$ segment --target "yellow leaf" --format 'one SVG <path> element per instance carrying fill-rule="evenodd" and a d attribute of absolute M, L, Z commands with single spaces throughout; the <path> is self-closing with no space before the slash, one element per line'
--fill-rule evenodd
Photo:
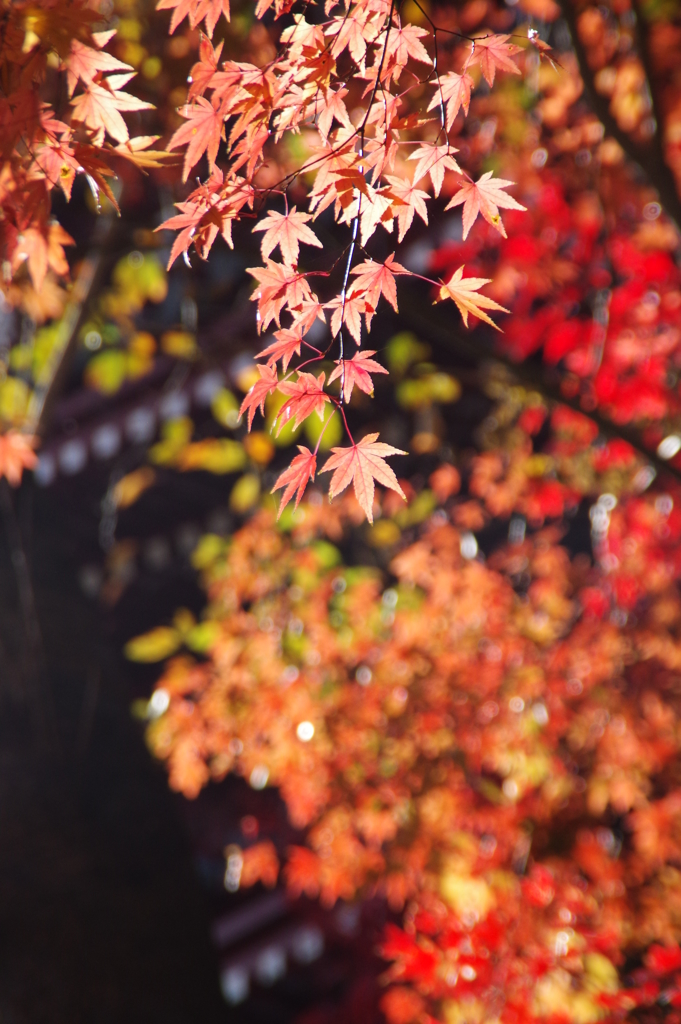
<path fill-rule="evenodd" d="M 258 501 L 260 494 L 260 481 L 258 476 L 254 474 L 245 474 L 236 483 L 230 495 L 229 502 L 230 507 L 236 512 L 242 514 L 250 510 Z"/>
<path fill-rule="evenodd" d="M 25 417 L 30 396 L 30 391 L 26 383 L 17 377 L 9 376 L 0 384 L 0 417 L 4 422 L 19 425 Z"/>
<path fill-rule="evenodd" d="M 165 332 L 162 336 L 160 344 L 162 351 L 166 354 L 179 359 L 191 360 L 195 358 L 197 351 L 196 339 L 194 335 L 185 331 L 174 330 Z"/>
<path fill-rule="evenodd" d="M 181 644 L 181 636 L 176 630 L 170 627 L 157 627 L 149 632 L 131 639 L 125 646 L 124 651 L 125 655 L 129 660 L 142 663 L 152 663 L 164 660 L 177 651 Z"/>
<path fill-rule="evenodd" d="M 214 622 L 204 622 L 197 625 L 189 631 L 185 638 L 186 645 L 192 650 L 197 653 L 203 654 L 210 650 L 220 634 L 220 627 L 218 623 Z"/>
<path fill-rule="evenodd" d="M 230 439 L 209 438 L 187 445 L 178 455 L 178 461 L 181 469 L 185 471 L 196 470 L 202 470 L 216 474 L 225 474 L 237 471 L 245 467 L 247 459 L 244 447 L 241 443 Z"/>
<path fill-rule="evenodd" d="M 116 507 L 120 509 L 129 507 L 136 502 L 143 492 L 155 483 L 156 477 L 154 470 L 149 467 L 143 467 L 128 474 L 118 481 L 113 492 L 113 496 Z"/>
<path fill-rule="evenodd" d="M 211 407 L 212 413 L 217 422 L 229 429 L 233 429 L 237 426 L 239 419 L 239 403 L 235 395 L 227 389 L 223 388 L 216 393 L 211 403 Z"/>
<path fill-rule="evenodd" d="M 126 378 L 128 367 L 128 353 L 118 350 L 109 350 L 98 354 L 91 359 L 84 371 L 84 381 L 87 386 L 104 394 L 112 394 L 119 390 Z"/>
<path fill-rule="evenodd" d="M 479 289 L 484 285 L 490 283 L 490 279 L 476 278 L 463 278 L 463 266 L 460 266 L 451 276 L 447 282 L 443 282 L 439 295 L 439 299 L 452 299 L 459 309 L 465 325 L 468 326 L 468 315 L 472 314 L 498 330 L 499 329 L 492 319 L 485 313 L 484 308 L 508 313 L 509 311 L 487 296 L 479 294 Z"/>
<path fill-rule="evenodd" d="M 263 466 L 268 464 L 274 456 L 275 450 L 273 443 L 267 435 L 263 432 L 254 431 L 246 436 L 243 443 L 248 456 L 257 464 Z"/>
<path fill-rule="evenodd" d="M 215 534 L 206 534 L 201 538 L 193 552 L 191 557 L 191 561 L 194 568 L 198 570 L 203 570 L 212 564 L 225 550 L 225 542 L 223 538 Z"/>

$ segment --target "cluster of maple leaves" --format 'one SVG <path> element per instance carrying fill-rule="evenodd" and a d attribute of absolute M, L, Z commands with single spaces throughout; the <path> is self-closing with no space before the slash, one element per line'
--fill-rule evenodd
<path fill-rule="evenodd" d="M 401 452 L 371 435 L 355 443 L 343 412 L 355 386 L 372 394 L 371 373 L 386 372 L 361 345 L 363 329 L 368 333 L 381 296 L 397 311 L 396 276 L 410 274 L 393 256 L 373 259 L 365 248 L 379 227 L 402 241 L 417 215 L 427 224 L 427 196 L 439 197 L 447 173 L 457 182 L 449 207 L 463 206 L 465 234 L 479 215 L 504 235 L 499 209 L 525 209 L 504 190 L 513 183 L 486 172 L 476 182 L 458 165 L 450 135 L 457 117 L 467 115 L 476 78 L 491 87 L 498 71 L 521 75 L 515 56 L 523 51 L 507 34 L 477 32 L 475 39 L 436 25 L 422 12 L 428 28 L 404 22 L 395 5 L 383 0 L 365 0 L 327 7 L 325 21 L 310 9 L 293 17 L 280 34 L 278 56 L 263 66 L 221 59 L 222 46 L 202 37 L 199 60 L 192 68 L 188 102 L 181 112 L 186 121 L 170 139 L 169 150 L 185 146 L 183 178 L 205 155 L 211 176 L 178 205 L 181 212 L 161 226 L 178 230 L 169 264 L 192 247 L 205 259 L 219 234 L 231 246 L 234 221 L 276 204 L 252 229 L 263 234 L 261 251 L 265 266 L 252 268 L 259 331 L 275 323 L 274 339 L 260 354 L 259 377 L 241 406 L 250 427 L 256 412 L 275 391 L 284 396 L 275 429 L 292 420 L 296 426 L 315 412 L 323 419 L 328 403 L 341 415 L 351 445 L 335 449 L 322 471 L 333 470 L 329 492 L 332 498 L 353 482 L 356 496 L 370 521 L 375 480 L 401 494 L 394 473 L 383 460 Z M 438 299 L 453 299 L 467 325 L 469 314 L 496 326 L 485 310 L 504 310 L 495 300 L 479 291 L 490 279 L 465 276 L 461 265 L 437 283 Z M 332 264 L 315 261 L 307 271 L 299 265 L 301 246 L 324 247 L 311 225 L 328 210 L 348 231 L 348 242 Z M 302 448 L 274 486 L 284 490 L 281 508 L 295 495 L 298 502 L 317 471 L 317 449 Z M 203 18 L 211 36 L 217 9 L 175 3 L 171 31 L 188 15 L 193 25 Z M 304 194 L 310 213 L 289 204 L 288 187 L 303 178 L 310 183 Z M 449 71 L 436 67 L 437 37 L 443 31 L 456 42 L 447 52 Z M 316 320 L 325 324 L 329 317 L 330 340 L 322 349 L 310 340 Z M 335 286 L 326 302 L 311 288 L 314 277 Z M 291 160 L 290 136 L 303 136 L 303 157 Z M 314 374 L 307 367 L 333 357 L 335 369 Z M 229 162 L 224 171 L 215 162 L 224 139 Z M 263 16 L 272 4 L 260 3 L 255 16 Z M 532 32 L 528 42 L 548 49 Z M 339 379 L 339 395 L 327 388 Z M 424 82 L 428 88 L 428 103 L 422 101 Z M 271 258 L 278 247 L 281 261 Z M 278 4 L 276 15 L 288 9 Z"/>
<path fill-rule="evenodd" d="M 209 602 L 205 625 L 211 632 L 208 659 L 174 658 L 157 683 L 167 710 L 149 725 L 150 748 L 168 764 L 171 785 L 192 798 L 209 781 L 237 771 L 256 788 L 274 784 L 284 798 L 292 824 L 305 831 L 305 844 L 278 851 L 269 839 L 246 845 L 241 854 L 241 882 L 275 884 L 281 865 L 289 892 L 319 897 L 327 905 L 379 892 L 404 919 L 385 934 L 381 953 L 390 961 L 382 1007 L 391 1024 L 433 1021 L 619 1020 L 642 1008 L 681 1002 L 678 941 L 681 808 L 678 792 L 680 697 L 678 679 L 681 603 L 678 599 L 680 515 L 671 494 L 643 495 L 620 506 L 602 502 L 601 541 L 622 566 L 608 574 L 582 557 L 570 559 L 556 526 L 514 535 L 484 563 L 465 547 L 466 524 L 486 469 L 484 454 L 468 467 L 468 496 L 459 496 L 459 472 L 444 464 L 430 480 L 440 503 L 415 542 L 398 551 L 391 564 L 392 582 L 375 569 L 343 566 L 336 544 L 364 517 L 351 496 L 325 508 L 319 492 L 275 523 L 273 513 L 261 512 L 227 542 L 207 537 L 197 554 Z M 381 514 L 391 515 L 389 496 Z"/>
<path fill-rule="evenodd" d="M 97 10 L 82 0 L 55 1 L 38 4 L 21 3 L 4 5 L 1 18 L 0 47 L 3 87 L 0 99 L 0 137 L 3 163 L 0 173 L 0 257 L 3 266 L 2 287 L 10 301 L 17 298 L 11 284 L 25 265 L 33 290 L 42 290 L 49 269 L 58 278 L 67 278 L 69 269 L 64 249 L 73 241 L 51 215 L 51 193 L 58 186 L 69 200 L 77 173 L 85 175 L 97 196 L 101 190 L 116 207 L 116 200 L 107 179 L 112 176 L 111 158 L 117 155 L 133 159 L 154 142 L 156 137 L 139 137 L 131 141 L 122 113 L 147 109 L 151 106 L 123 90 L 134 76 L 133 69 L 105 51 L 116 30 L 96 30 L 103 20 Z M 59 86 L 63 77 L 68 103 L 58 115 Z"/>

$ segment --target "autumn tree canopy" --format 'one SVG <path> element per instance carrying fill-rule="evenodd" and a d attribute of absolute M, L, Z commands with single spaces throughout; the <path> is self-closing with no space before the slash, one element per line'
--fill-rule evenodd
<path fill-rule="evenodd" d="M 117 515 L 169 472 L 234 475 L 228 504 L 245 523 L 232 537 L 205 536 L 193 555 L 208 601 L 200 621 L 186 611 L 127 644 L 133 661 L 168 661 L 146 710 L 150 749 L 168 765 L 171 786 L 190 796 L 234 771 L 256 789 L 277 786 L 301 843 L 282 850 L 266 837 L 230 853 L 234 885 L 283 883 L 326 904 L 380 894 L 398 920 L 383 936 L 383 1010 L 390 1024 L 678 1019 L 681 1002 L 679 675 L 681 491 L 680 324 L 681 29 L 675 4 L 555 0 L 317 3 L 160 0 L 157 14 L 136 3 L 5 3 L 0 34 L 0 238 L 3 308 L 11 323 L 0 357 L 0 470 L 13 486 L 48 446 L 50 401 L 73 365 L 88 388 L 107 395 L 148 374 L 211 364 L 193 322 L 154 332 L 139 327 L 145 307 L 163 303 L 179 273 L 199 277 L 228 247 L 244 259 L 239 285 L 251 308 L 250 353 L 227 386 L 211 393 L 213 424 L 208 432 L 184 412 L 169 415 L 135 471 L 113 474 L 104 503 L 111 549 Z M 487 409 L 464 442 L 447 411 L 475 390 Z M 155 222 L 126 226 L 126 200 L 142 183 L 158 197 Z M 88 216 L 83 180 L 100 215 L 77 247 L 66 229 L 70 199 Z M 108 269 L 104 255 L 120 209 L 128 247 Z M 110 560 L 109 601 L 121 593 Z"/>

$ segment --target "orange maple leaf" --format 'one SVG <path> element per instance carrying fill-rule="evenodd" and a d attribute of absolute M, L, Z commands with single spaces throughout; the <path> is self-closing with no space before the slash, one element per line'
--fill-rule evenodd
<path fill-rule="evenodd" d="M 445 209 L 447 210 L 463 204 L 463 239 L 466 239 L 471 228 L 477 217 L 478 213 L 504 237 L 507 237 L 498 207 L 526 211 L 525 207 L 520 204 L 512 197 L 507 195 L 501 190 L 515 183 L 511 181 L 492 177 L 492 171 L 484 173 L 477 183 L 467 182 L 462 184 L 458 193 L 454 196 Z"/>
<path fill-rule="evenodd" d="M 472 77 L 465 72 L 460 75 L 454 72 L 450 72 L 440 78 L 439 86 L 429 105 L 428 110 L 438 108 L 443 101 L 446 107 L 446 127 L 449 132 L 460 109 L 463 108 L 465 114 L 468 115 L 472 88 L 474 84 Z"/>
<path fill-rule="evenodd" d="M 375 488 L 375 480 L 406 498 L 392 469 L 384 462 L 385 458 L 391 455 L 407 453 L 390 445 L 376 441 L 379 433 L 370 433 L 357 443 L 347 448 L 339 447 L 331 449 L 333 453 L 319 472 L 335 471 L 330 483 L 329 494 L 331 499 L 343 491 L 353 481 L 355 495 L 369 522 L 373 524 L 373 504 Z"/>
<path fill-rule="evenodd" d="M 295 505 L 296 509 L 306 489 L 307 484 L 310 480 L 314 481 L 316 469 L 316 454 L 310 452 L 306 446 L 297 446 L 300 454 L 293 459 L 289 467 L 281 473 L 272 489 L 271 494 L 285 486 L 277 516 L 277 520 L 297 490 Z"/>
<path fill-rule="evenodd" d="M 306 222 L 311 220 L 311 215 L 297 211 L 294 205 L 285 215 L 274 211 L 267 211 L 269 220 L 265 219 L 254 226 L 253 231 L 264 231 L 261 247 L 262 256 L 265 260 L 278 244 L 284 263 L 290 266 L 295 266 L 298 261 L 300 242 L 322 248 L 322 244 L 312 230 L 308 227 Z"/>
<path fill-rule="evenodd" d="M 520 47 L 514 44 L 508 43 L 509 35 L 494 35 L 476 39 L 473 44 L 473 48 L 470 59 L 470 63 L 479 63 L 483 76 L 489 85 L 493 85 L 497 69 L 520 75 L 520 70 L 516 63 L 511 59 L 514 54 L 520 52 Z"/>
<path fill-rule="evenodd" d="M 14 430 L 10 430 L 0 436 L 0 477 L 5 476 L 12 487 L 16 487 L 20 484 L 24 469 L 33 469 L 36 465 L 38 460 L 34 450 L 38 440 L 34 436 L 23 434 Z"/>
<path fill-rule="evenodd" d="M 179 112 L 188 122 L 180 126 L 173 135 L 167 147 L 169 151 L 180 146 L 187 144 L 183 168 L 183 182 L 187 180 L 190 171 L 205 152 L 211 170 L 213 169 L 221 140 L 225 139 L 224 114 L 204 97 L 200 97 L 191 105 L 185 105 Z"/>
<path fill-rule="evenodd" d="M 313 898 L 320 894 L 320 878 L 322 871 L 322 861 L 314 852 L 304 847 L 295 846 L 288 849 L 288 857 L 284 872 L 287 889 L 296 897 L 303 893 Z"/>
<path fill-rule="evenodd" d="M 352 275 L 357 275 L 358 279 L 356 283 L 368 304 L 375 310 L 382 293 L 396 312 L 398 312 L 395 276 L 401 274 L 408 274 L 406 268 L 394 261 L 394 252 L 382 263 L 371 260 L 359 264 L 351 270 Z"/>
<path fill-rule="evenodd" d="M 349 403 L 355 383 L 365 394 L 373 395 L 374 388 L 370 373 L 389 373 L 386 369 L 370 357 L 376 354 L 374 350 L 358 351 L 351 360 L 338 361 L 337 365 L 329 377 L 329 383 L 341 377 L 343 390 L 343 399 L 345 403 Z"/>
<path fill-rule="evenodd" d="M 265 840 L 245 849 L 242 854 L 242 865 L 240 883 L 245 888 L 249 887 L 260 881 L 268 888 L 273 888 L 276 884 L 279 872 L 279 859 L 275 847 L 271 841 Z"/>
<path fill-rule="evenodd" d="M 492 309 L 508 313 L 509 311 L 487 296 L 476 294 L 483 285 L 490 283 L 490 279 L 474 278 L 463 278 L 463 265 L 453 273 L 448 281 L 442 283 L 437 301 L 450 298 L 455 302 L 462 316 L 465 325 L 468 326 L 468 317 L 469 313 L 481 319 L 496 329 L 501 330 L 483 310 Z"/>
<path fill-rule="evenodd" d="M 293 430 L 295 431 L 300 423 L 315 411 L 323 421 L 325 404 L 330 401 L 330 397 L 324 390 L 325 372 L 320 373 L 317 378 L 312 374 L 303 372 L 298 375 L 297 380 L 285 380 L 279 384 L 278 389 L 281 393 L 290 396 L 288 400 L 280 409 L 276 418 L 278 436 L 282 428 L 294 416 Z"/>
<path fill-rule="evenodd" d="M 261 379 L 252 386 L 243 401 L 239 413 L 239 417 L 248 411 L 248 428 L 250 432 L 255 413 L 258 407 L 263 414 L 265 399 L 278 387 L 278 377 L 276 368 L 271 366 L 258 364 L 257 368 Z"/>

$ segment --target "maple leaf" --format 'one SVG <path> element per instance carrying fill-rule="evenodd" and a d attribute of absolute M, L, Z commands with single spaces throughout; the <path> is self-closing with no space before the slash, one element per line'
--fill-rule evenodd
<path fill-rule="evenodd" d="M 384 461 L 387 456 L 407 453 L 382 442 L 377 442 L 378 433 L 370 433 L 357 443 L 348 448 L 338 447 L 332 449 L 332 454 L 319 472 L 334 471 L 329 490 L 329 495 L 331 499 L 339 494 L 353 481 L 355 495 L 369 522 L 373 524 L 373 505 L 375 486 L 375 480 L 406 498 L 392 469 Z"/>
<path fill-rule="evenodd" d="M 382 263 L 369 260 L 352 268 L 351 273 L 359 278 L 356 283 L 368 304 L 375 310 L 381 295 L 385 297 L 396 312 L 398 312 L 395 275 L 408 274 L 407 269 L 395 261 L 393 253 Z"/>
<path fill-rule="evenodd" d="M 199 61 L 192 66 L 190 73 L 191 83 L 188 96 L 189 101 L 204 94 L 218 71 L 219 61 L 223 46 L 222 40 L 215 49 L 210 40 L 201 33 L 199 48 Z"/>
<path fill-rule="evenodd" d="M 401 242 L 412 224 L 415 212 L 428 225 L 428 213 L 425 200 L 430 197 L 428 193 L 418 188 L 407 179 L 403 179 L 395 176 L 386 176 L 386 180 L 390 183 L 390 190 L 400 202 L 393 206 L 393 211 L 398 221 L 399 233 L 397 242 Z"/>
<path fill-rule="evenodd" d="M 225 16 L 226 20 L 230 22 L 230 7 L 229 0 L 159 0 L 156 10 L 173 9 L 169 31 L 171 35 L 186 16 L 188 18 L 192 29 L 205 17 L 207 34 L 212 37 L 215 26 L 221 14 Z"/>
<path fill-rule="evenodd" d="M 221 140 L 225 139 L 224 114 L 204 97 L 200 97 L 191 105 L 186 105 L 180 110 L 181 116 L 187 119 L 187 123 L 180 126 L 173 135 L 167 147 L 169 151 L 180 146 L 188 144 L 184 160 L 182 181 L 186 181 L 191 170 L 205 152 L 211 169 L 213 169 Z"/>
<path fill-rule="evenodd" d="M 333 310 L 331 318 L 331 332 L 334 338 L 338 335 L 343 324 L 347 326 L 358 347 L 361 343 L 361 314 L 369 315 L 369 322 L 374 310 L 367 303 L 365 298 L 360 291 L 353 291 L 346 296 L 344 303 L 341 295 L 337 296 L 332 300 L 325 304 L 325 308 Z"/>
<path fill-rule="evenodd" d="M 297 211 L 294 205 L 285 215 L 274 211 L 268 211 L 267 218 L 255 225 L 253 231 L 265 231 L 261 244 L 261 252 L 264 259 L 268 258 L 274 247 L 279 246 L 284 263 L 290 266 L 295 266 L 298 261 L 300 242 L 321 248 L 322 244 L 312 230 L 305 223 L 312 219 L 311 215 Z"/>
<path fill-rule="evenodd" d="M 432 65 L 432 59 L 420 41 L 422 37 L 429 35 L 427 31 L 412 24 L 408 24 L 402 27 L 389 26 L 386 47 L 386 56 L 394 61 L 396 66 L 394 76 L 396 81 L 402 69 L 406 67 L 410 58 L 418 62 Z M 385 42 L 385 37 L 379 37 L 378 44 Z"/>
<path fill-rule="evenodd" d="M 465 115 L 468 115 L 472 89 L 474 84 L 472 77 L 465 72 L 460 75 L 454 72 L 450 72 L 440 78 L 439 85 L 427 109 L 431 110 L 439 107 L 443 101 L 446 107 L 446 129 L 450 130 L 460 109 L 464 110 Z"/>
<path fill-rule="evenodd" d="M 376 354 L 374 350 L 356 352 L 351 360 L 338 361 L 337 365 L 329 377 L 329 383 L 341 377 L 343 390 L 343 400 L 347 404 L 350 400 L 355 383 L 365 394 L 372 395 L 374 388 L 370 373 L 377 373 L 388 374 L 387 370 L 369 357 Z"/>
<path fill-rule="evenodd" d="M 222 13 L 228 23 L 231 20 L 230 15 L 230 0 L 199 0 L 196 6 L 194 13 L 190 15 L 190 23 L 193 27 L 197 24 L 204 19 L 207 35 L 212 38 L 215 27 Z"/>
<path fill-rule="evenodd" d="M 473 48 L 470 59 L 470 63 L 479 63 L 482 74 L 489 85 L 493 85 L 497 69 L 519 75 L 521 74 L 519 67 L 511 58 L 515 54 L 520 52 L 520 47 L 514 44 L 508 43 L 509 35 L 493 35 L 476 39 L 473 44 Z"/>
<path fill-rule="evenodd" d="M 477 182 L 467 182 L 461 185 L 459 192 L 455 195 L 445 209 L 447 210 L 463 204 L 463 240 L 467 238 L 470 229 L 477 217 L 478 213 L 504 237 L 508 237 L 499 213 L 499 208 L 527 211 L 525 207 L 520 204 L 512 197 L 500 191 L 515 183 L 509 180 L 492 177 L 492 172 L 485 172 Z"/>
<path fill-rule="evenodd" d="M 4 476 L 13 488 L 20 485 L 24 469 L 33 469 L 37 464 L 38 460 L 34 450 L 37 443 L 37 438 L 14 430 L 10 430 L 0 436 L 0 477 Z"/>
<path fill-rule="evenodd" d="M 367 186 L 366 194 L 361 200 L 357 200 L 360 218 L 360 239 L 362 246 L 366 245 L 380 223 L 388 232 L 392 231 L 394 219 L 391 210 L 391 200 L 388 190 L 382 192 Z M 350 219 L 355 215 L 354 204 L 352 208 L 346 210 L 346 219 Z"/>
<path fill-rule="evenodd" d="M 75 39 L 71 42 L 71 51 L 64 65 L 67 72 L 67 82 L 69 99 L 72 97 L 79 78 L 86 85 L 90 85 L 99 72 L 118 71 L 124 71 L 133 72 L 133 68 L 117 59 L 112 55 L 92 48 Z"/>
<path fill-rule="evenodd" d="M 528 38 L 531 43 L 539 53 L 540 60 L 547 60 L 556 71 L 563 67 L 558 59 L 555 50 L 547 43 L 541 39 L 537 30 L 531 27 L 528 31 Z"/>
<path fill-rule="evenodd" d="M 256 358 L 266 358 L 269 365 L 273 365 L 281 358 L 284 374 L 293 355 L 300 355 L 303 334 L 299 328 L 285 328 L 273 333 L 277 340 L 257 354 Z"/>
<path fill-rule="evenodd" d="M 324 324 L 326 324 L 326 318 L 322 304 L 314 297 L 297 304 L 295 308 L 291 310 L 293 317 L 293 321 L 291 325 L 291 330 L 297 330 L 304 334 L 310 330 L 314 322 L 318 319 Z"/>
<path fill-rule="evenodd" d="M 247 268 L 248 273 L 255 277 L 260 286 L 251 297 L 252 301 L 258 301 L 259 330 L 265 329 L 273 319 L 279 324 L 280 313 L 284 306 L 288 305 L 290 309 L 295 309 L 313 296 L 304 276 L 286 265 L 267 259 L 265 267 Z"/>
<path fill-rule="evenodd" d="M 490 279 L 478 278 L 463 278 L 463 266 L 460 266 L 452 275 L 448 281 L 442 283 L 437 301 L 450 298 L 455 302 L 462 316 L 465 325 L 468 326 L 468 317 L 470 313 L 489 324 L 496 329 L 501 330 L 483 310 L 490 309 L 508 313 L 509 311 L 487 296 L 476 294 L 483 285 L 490 283 Z"/>
<path fill-rule="evenodd" d="M 409 156 L 408 160 L 418 160 L 414 175 L 414 182 L 418 183 L 426 174 L 430 175 L 435 197 L 439 196 L 443 183 L 445 170 L 449 169 L 461 174 L 461 169 L 452 154 L 459 151 L 448 144 L 438 145 L 434 143 L 423 143 Z"/>
<path fill-rule="evenodd" d="M 163 150 L 153 150 L 148 148 L 158 140 L 159 136 L 137 136 L 124 143 L 118 144 L 114 149 L 117 154 L 139 167 L 150 168 L 157 168 L 174 161 L 179 163 L 179 158 L 175 157 Z"/>
<path fill-rule="evenodd" d="M 280 474 L 271 492 L 273 494 L 280 488 L 285 487 L 277 515 L 277 520 L 297 490 L 295 508 L 297 508 L 306 488 L 307 484 L 310 480 L 314 481 L 316 469 L 316 455 L 304 446 L 297 446 L 300 454 L 293 459 L 289 467 Z"/>
<path fill-rule="evenodd" d="M 257 368 L 260 374 L 260 380 L 254 384 L 246 395 L 239 410 L 239 417 L 248 412 L 248 430 L 250 431 L 256 410 L 260 409 L 261 414 L 264 413 L 264 404 L 267 397 L 278 387 L 278 375 L 275 367 L 267 365 L 257 364 Z"/>
<path fill-rule="evenodd" d="M 318 129 L 323 136 L 328 136 L 334 118 L 340 123 L 347 127 L 351 127 L 351 123 L 349 115 L 343 99 L 348 94 L 349 90 L 345 88 L 341 88 L 334 92 L 331 90 L 327 90 L 324 97 L 322 110 L 318 117 L 317 122 Z"/>
<path fill-rule="evenodd" d="M 317 378 L 312 374 L 303 372 L 298 374 L 297 380 L 284 380 L 278 385 L 278 389 L 281 393 L 290 396 L 278 412 L 275 422 L 277 426 L 277 437 L 285 424 L 294 416 L 293 430 L 295 431 L 301 422 L 315 411 L 323 421 L 325 404 L 330 401 L 330 397 L 324 390 L 325 373 L 321 372 Z"/>
<path fill-rule="evenodd" d="M 95 132 L 94 145 L 101 145 L 105 131 L 120 144 L 129 140 L 129 132 L 120 112 L 154 109 L 153 105 L 122 91 L 122 87 L 134 76 L 130 74 L 110 75 L 99 83 L 91 82 L 83 93 L 70 101 L 74 109 L 72 117 L 73 121 L 81 122 Z"/>

